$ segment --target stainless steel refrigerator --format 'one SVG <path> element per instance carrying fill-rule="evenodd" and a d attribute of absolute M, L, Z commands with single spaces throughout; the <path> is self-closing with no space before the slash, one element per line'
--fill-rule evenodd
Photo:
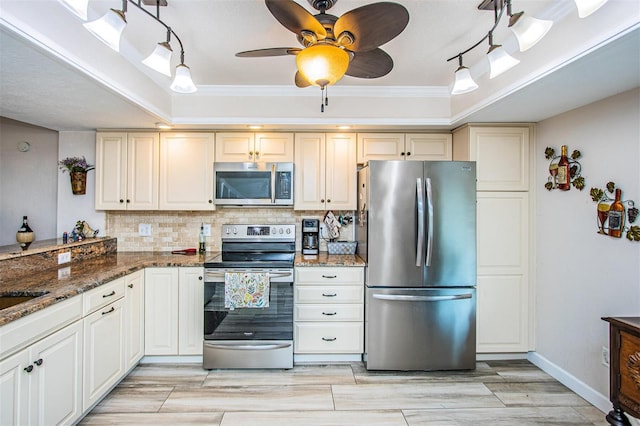
<path fill-rule="evenodd" d="M 358 253 L 366 262 L 365 349 L 366 368 L 370 370 L 446 370 L 475 368 L 476 335 L 476 168 L 473 162 L 430 161 L 371 161 L 358 172 L 358 207 L 356 229 Z"/>

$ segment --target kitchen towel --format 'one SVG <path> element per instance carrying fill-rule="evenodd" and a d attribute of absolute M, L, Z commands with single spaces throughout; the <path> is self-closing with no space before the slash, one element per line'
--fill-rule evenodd
<path fill-rule="evenodd" d="M 269 273 L 263 272 L 258 273 L 240 272 L 227 272 L 225 275 L 225 308 L 232 310 L 236 308 L 264 308 L 269 306 L 269 300 L 270 282 Z"/>

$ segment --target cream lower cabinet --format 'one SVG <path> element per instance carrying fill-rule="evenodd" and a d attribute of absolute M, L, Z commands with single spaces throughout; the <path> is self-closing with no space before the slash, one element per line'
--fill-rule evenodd
<path fill-rule="evenodd" d="M 452 135 L 448 133 L 437 134 L 423 133 L 357 133 L 357 161 L 359 165 L 371 160 L 407 160 L 426 161 L 431 160 L 450 161 L 452 157 Z"/>
<path fill-rule="evenodd" d="M 354 134 L 310 133 L 300 133 L 295 135 L 295 183 L 294 210 L 356 210 L 357 173 L 356 152 L 356 138 Z"/>
<path fill-rule="evenodd" d="M 264 133 L 242 132 L 216 133 L 216 161 L 225 162 L 293 162 L 294 154 L 293 133 Z"/>
<path fill-rule="evenodd" d="M 203 315 L 204 297 L 203 268 L 196 267 L 182 268 L 146 268 L 145 273 L 145 355 L 202 355 L 203 333 Z"/>
<path fill-rule="evenodd" d="M 140 270 L 125 277 L 125 302 L 126 306 L 125 313 L 125 370 L 128 371 L 135 366 L 144 355 L 144 271 Z"/>
<path fill-rule="evenodd" d="M 301 354 L 362 354 L 364 346 L 364 269 L 360 267 L 295 267 L 294 316 L 294 353 Z"/>
<path fill-rule="evenodd" d="M 0 425 L 21 425 L 32 424 L 37 425 L 72 424 L 82 415 L 82 323 L 78 321 L 71 324 L 12 356 L 0 361 Z"/>
<path fill-rule="evenodd" d="M 142 133 L 100 132 L 96 134 L 96 179 L 95 206 L 96 210 L 158 210 L 159 138 L 159 134 L 154 132 Z"/>
<path fill-rule="evenodd" d="M 477 352 L 525 352 L 529 350 L 529 306 L 528 263 L 529 195 L 525 192 L 478 192 L 477 213 L 477 249 L 478 276 L 477 289 Z"/>

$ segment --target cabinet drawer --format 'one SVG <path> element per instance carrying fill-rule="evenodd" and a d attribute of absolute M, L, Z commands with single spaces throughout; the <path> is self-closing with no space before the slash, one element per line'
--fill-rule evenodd
<path fill-rule="evenodd" d="M 339 285 L 346 284 L 344 285 L 364 284 L 364 268 L 360 267 L 314 267 L 308 268 L 300 267 L 295 269 L 295 283 L 298 285 L 310 285 L 324 284 Z"/>
<path fill-rule="evenodd" d="M 114 301 L 124 297 L 125 283 L 124 277 L 122 277 L 96 288 L 91 290 L 83 294 L 83 315 L 87 315 L 105 306 Z"/>
<path fill-rule="evenodd" d="M 299 286 L 296 282 L 294 289 L 295 299 L 295 303 L 363 303 L 363 296 L 364 290 L 362 285 L 358 286 Z"/>
<path fill-rule="evenodd" d="M 363 321 L 363 304 L 297 304 L 294 309 L 294 321 L 325 321 L 329 322 L 342 321 Z"/>
<path fill-rule="evenodd" d="M 294 352 L 299 353 L 362 353 L 363 349 L 363 331 L 364 327 L 362 322 L 337 322 L 333 323 L 296 323 L 294 329 Z"/>

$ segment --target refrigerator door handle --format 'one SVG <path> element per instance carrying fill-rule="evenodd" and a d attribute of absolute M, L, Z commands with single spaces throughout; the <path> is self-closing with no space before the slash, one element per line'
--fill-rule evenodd
<path fill-rule="evenodd" d="M 375 299 L 391 301 L 423 302 L 445 301 L 452 300 L 468 299 L 472 298 L 472 294 L 468 293 L 463 294 L 452 295 L 436 296 L 416 296 L 406 295 L 374 294 L 373 297 Z"/>
<path fill-rule="evenodd" d="M 424 193 L 422 185 L 422 179 L 417 177 L 416 182 L 417 205 L 418 227 L 417 235 L 416 256 L 416 267 L 422 266 L 422 260 L 424 249 L 424 229 L 425 225 L 424 220 Z"/>
<path fill-rule="evenodd" d="M 430 267 L 431 263 L 433 247 L 434 217 L 434 212 L 432 194 L 432 186 L 430 177 L 425 179 L 426 193 L 426 199 L 428 220 L 428 224 L 425 266 Z"/>

